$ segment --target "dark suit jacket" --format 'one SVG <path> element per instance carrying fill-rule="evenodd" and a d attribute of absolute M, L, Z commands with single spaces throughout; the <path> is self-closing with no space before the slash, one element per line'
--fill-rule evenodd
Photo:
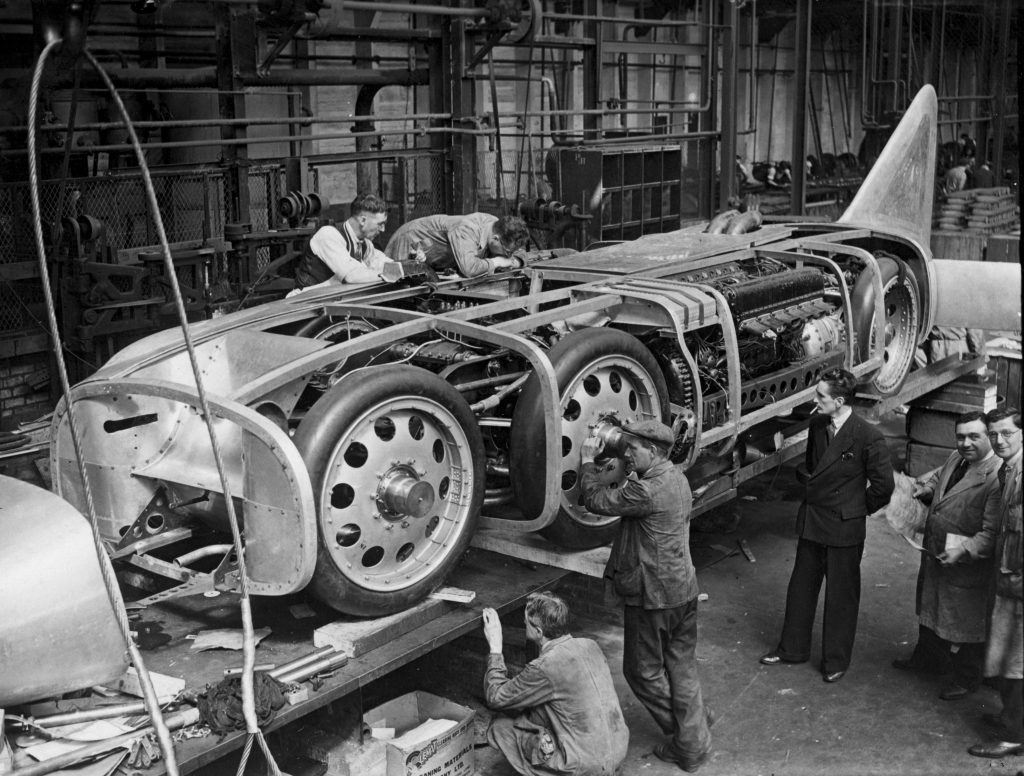
<path fill-rule="evenodd" d="M 805 498 L 798 511 L 797 530 L 799 537 L 830 546 L 851 546 L 863 543 L 865 536 L 865 517 L 887 504 L 894 489 L 894 481 L 891 460 L 884 438 L 880 432 L 853 413 L 842 426 L 830 444 L 826 430 L 831 418 L 818 415 L 811 420 L 805 463 L 798 475 L 805 484 Z"/>

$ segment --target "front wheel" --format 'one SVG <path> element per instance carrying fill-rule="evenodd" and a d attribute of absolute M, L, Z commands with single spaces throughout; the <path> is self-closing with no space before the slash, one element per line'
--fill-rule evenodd
<path fill-rule="evenodd" d="M 543 486 L 550 465 L 559 472 L 562 488 L 559 512 L 554 522 L 542 531 L 544 536 L 566 549 L 585 549 L 607 543 L 613 539 L 618 529 L 618 518 L 591 513 L 584 506 L 579 482 L 581 446 L 595 424 L 607 415 L 614 415 L 621 421 L 647 419 L 665 420 L 669 412 L 665 380 L 653 355 L 641 342 L 631 335 L 615 329 L 595 328 L 575 332 L 562 339 L 547 353 L 555 372 L 560 396 L 560 430 L 562 455 L 560 461 L 548 462 L 545 455 L 543 406 L 540 381 L 534 376 L 525 384 L 514 413 L 510 441 L 511 476 L 516 500 L 525 517 L 535 519 L 543 509 Z M 627 476 L 620 459 L 610 459 L 602 469 L 602 481 L 614 488 Z"/>
<path fill-rule="evenodd" d="M 484 449 L 475 418 L 461 394 L 431 372 L 416 367 L 396 365 L 364 370 L 345 376 L 315 403 L 297 429 L 294 441 L 305 461 L 317 499 L 319 524 L 317 562 L 311 588 L 317 597 L 344 614 L 378 616 L 401 610 L 419 601 L 440 584 L 468 546 L 475 529 L 484 494 Z"/>

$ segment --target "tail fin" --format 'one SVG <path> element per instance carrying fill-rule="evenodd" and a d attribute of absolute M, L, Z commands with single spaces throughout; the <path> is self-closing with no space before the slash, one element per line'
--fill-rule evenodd
<path fill-rule="evenodd" d="M 867 226 L 913 238 L 927 251 L 930 240 L 937 144 L 937 98 L 933 87 L 927 84 L 918 92 L 851 203 L 837 222 Z"/>

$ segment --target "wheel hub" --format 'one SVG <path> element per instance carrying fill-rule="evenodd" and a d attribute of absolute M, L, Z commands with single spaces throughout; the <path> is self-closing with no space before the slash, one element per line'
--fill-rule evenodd
<path fill-rule="evenodd" d="M 419 479 L 415 471 L 410 466 L 395 466 L 383 476 L 376 498 L 381 509 L 381 515 L 386 519 L 399 520 L 406 517 L 417 518 L 425 517 L 432 512 L 435 502 L 435 493 L 430 483 Z"/>

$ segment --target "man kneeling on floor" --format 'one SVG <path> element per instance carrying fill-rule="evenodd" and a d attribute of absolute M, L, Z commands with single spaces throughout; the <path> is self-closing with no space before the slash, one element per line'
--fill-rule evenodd
<path fill-rule="evenodd" d="M 484 634 L 490 649 L 484 683 L 487 705 L 499 711 L 520 713 L 517 717 L 495 715 L 486 734 L 491 745 L 500 750 L 517 772 L 526 775 L 612 776 L 625 757 L 629 736 L 605 657 L 594 640 L 572 637 L 568 632 L 569 609 L 563 600 L 547 591 L 530 595 L 525 608 L 526 639 L 537 644 L 541 654 L 510 680 L 503 657 L 503 631 L 497 612 L 490 607 L 483 610 Z"/>

